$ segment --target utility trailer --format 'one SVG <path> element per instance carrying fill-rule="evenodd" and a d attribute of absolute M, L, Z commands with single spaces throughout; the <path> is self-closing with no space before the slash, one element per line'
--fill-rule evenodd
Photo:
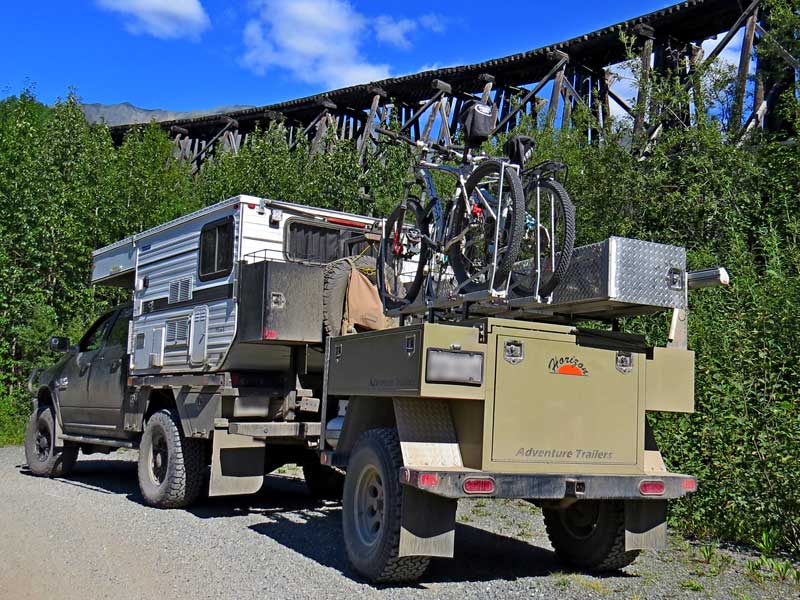
<path fill-rule="evenodd" d="M 631 563 L 642 549 L 666 548 L 666 502 L 696 491 L 696 477 L 668 472 L 645 416 L 650 411 L 689 413 L 694 411 L 694 353 L 686 348 L 687 289 L 728 283 L 724 268 L 687 273 L 685 251 L 678 247 L 613 237 L 603 243 L 577 248 L 575 262 L 549 304 L 533 299 L 487 297 L 459 307 L 464 298 L 437 299 L 399 311 L 399 315 L 427 314 L 427 320 L 387 330 L 327 339 L 322 405 L 321 460 L 326 465 L 346 469 L 343 503 L 343 532 L 348 559 L 361 574 L 373 581 L 410 581 L 422 576 L 431 557 L 453 557 L 457 500 L 464 498 L 520 498 L 542 507 L 549 538 L 560 559 L 579 568 L 597 571 L 617 570 Z M 591 319 L 619 324 L 621 316 L 673 312 L 667 347 L 649 347 L 641 336 L 575 325 Z M 443 306 L 454 321 L 430 319 Z"/>
<path fill-rule="evenodd" d="M 92 282 L 132 289 L 132 303 L 102 316 L 74 347 L 64 337 L 51 340 L 51 348 L 65 355 L 53 368 L 34 371 L 29 384 L 35 405 L 26 436 L 26 457 L 35 475 L 63 476 L 81 453 L 106 452 L 119 448 L 139 448 L 138 480 L 145 502 L 164 508 L 185 506 L 197 498 L 207 479 L 210 496 L 257 492 L 269 472 L 286 463 L 300 463 L 312 493 L 342 500 L 345 549 L 354 568 L 371 581 L 411 581 L 422 575 L 431 557 L 453 556 L 458 498 L 523 498 L 541 505 L 553 547 L 564 560 L 585 569 L 610 570 L 630 564 L 640 549 L 664 547 L 666 501 L 695 491 L 695 477 L 668 472 L 645 418 L 647 411 L 693 412 L 693 353 L 686 348 L 687 290 L 725 282 L 724 269 L 688 273 L 682 248 L 619 238 L 576 249 L 574 262 L 550 303 L 536 298 L 460 297 L 411 306 L 386 320 L 374 285 L 360 270 L 375 270 L 370 252 L 383 224 L 372 218 L 241 195 L 95 251 Z M 672 310 L 668 347 L 649 347 L 640 336 L 579 326 L 588 320 L 618 323 L 619 317 Z"/>

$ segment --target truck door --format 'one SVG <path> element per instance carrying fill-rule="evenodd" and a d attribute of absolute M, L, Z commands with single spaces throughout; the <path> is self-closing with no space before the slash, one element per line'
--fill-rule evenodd
<path fill-rule="evenodd" d="M 85 425 L 91 426 L 93 422 L 87 406 L 88 385 L 92 363 L 97 357 L 101 350 L 103 342 L 113 321 L 115 312 L 111 312 L 98 319 L 87 332 L 78 344 L 77 352 L 69 356 L 62 370 L 56 380 L 56 386 L 62 419 L 66 427 L 72 426 L 81 427 Z"/>
<path fill-rule="evenodd" d="M 132 314 L 132 308 L 124 307 L 119 310 L 97 356 L 92 363 L 87 396 L 87 408 L 95 425 L 105 430 L 107 435 L 122 431 L 122 413 L 128 370 L 127 349 L 129 324 Z"/>

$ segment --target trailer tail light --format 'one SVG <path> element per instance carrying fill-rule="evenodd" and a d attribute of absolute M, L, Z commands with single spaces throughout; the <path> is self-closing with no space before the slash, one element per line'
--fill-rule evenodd
<path fill-rule="evenodd" d="M 657 480 L 646 480 L 639 483 L 639 490 L 642 495 L 655 496 L 663 495 L 665 491 L 665 485 L 663 481 Z"/>
<path fill-rule="evenodd" d="M 493 479 L 489 478 L 469 478 L 463 481 L 463 491 L 467 494 L 493 494 L 495 491 L 495 483 Z"/>
<path fill-rule="evenodd" d="M 697 480 L 694 478 L 687 478 L 682 480 L 681 485 L 682 489 L 687 492 L 695 492 L 697 489 Z"/>
<path fill-rule="evenodd" d="M 434 473 L 420 473 L 418 480 L 418 486 L 421 488 L 431 488 L 439 486 L 439 478 L 438 474 Z"/>
<path fill-rule="evenodd" d="M 278 331 L 276 330 L 265 328 L 262 333 L 262 340 L 273 340 L 278 339 L 279 335 Z"/>

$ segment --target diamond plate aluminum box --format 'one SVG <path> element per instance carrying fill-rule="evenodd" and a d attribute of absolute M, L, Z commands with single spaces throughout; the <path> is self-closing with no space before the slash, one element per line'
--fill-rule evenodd
<path fill-rule="evenodd" d="M 560 285 L 556 288 L 549 310 L 579 315 L 609 317 L 644 314 L 677 308 L 684 310 L 687 306 L 686 277 L 686 251 L 681 247 L 619 237 L 612 237 L 602 242 L 576 248 L 568 271 Z"/>

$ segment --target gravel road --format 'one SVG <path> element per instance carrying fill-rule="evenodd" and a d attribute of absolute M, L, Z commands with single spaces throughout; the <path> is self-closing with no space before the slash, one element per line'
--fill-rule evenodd
<path fill-rule="evenodd" d="M 672 552 L 645 554 L 623 572 L 610 577 L 592 577 L 568 571 L 557 561 L 547 540 L 539 510 L 521 501 L 470 501 L 460 503 L 455 560 L 435 560 L 422 582 L 414 586 L 376 587 L 359 580 L 346 564 L 340 529 L 340 505 L 312 501 L 297 470 L 289 467 L 269 479 L 269 491 L 257 496 L 206 500 L 190 510 L 158 510 L 143 506 L 136 482 L 135 452 L 81 457 L 74 473 L 65 479 L 50 480 L 33 477 L 26 471 L 21 447 L 0 448 L 0 598 L 20 599 L 189 598 L 285 599 L 296 598 L 583 598 L 798 598 L 798 588 L 789 583 L 750 577 L 744 564 L 754 556 L 717 548 L 710 564 L 703 564 L 697 547 L 674 536 Z"/>

